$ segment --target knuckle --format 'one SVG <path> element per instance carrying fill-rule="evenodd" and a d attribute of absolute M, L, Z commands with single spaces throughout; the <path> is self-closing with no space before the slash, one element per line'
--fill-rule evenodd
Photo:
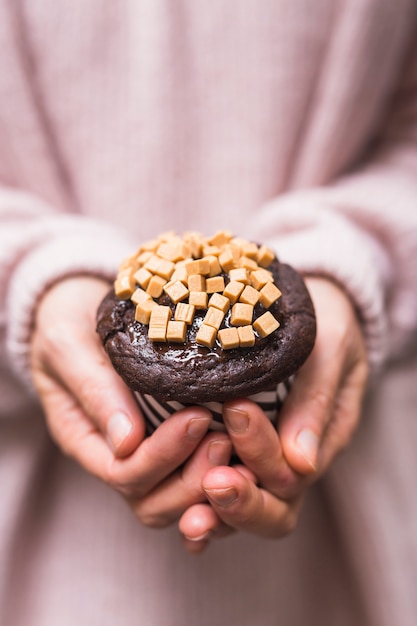
<path fill-rule="evenodd" d="M 99 381 L 89 377 L 84 377 L 79 380 L 79 396 L 82 400 L 84 406 L 88 414 L 91 414 L 93 411 L 93 405 L 94 399 L 101 397 L 103 390 L 101 385 Z"/>
<path fill-rule="evenodd" d="M 138 498 L 143 497 L 143 488 L 139 485 L 126 481 L 120 474 L 118 467 L 117 460 L 113 460 L 107 467 L 104 477 L 106 484 L 119 493 L 128 499 Z"/>
<path fill-rule="evenodd" d="M 246 463 L 250 463 L 250 465 L 260 469 L 269 464 L 271 458 L 265 457 L 265 451 L 257 447 L 251 447 L 249 445 L 241 455 L 245 459 Z"/>
<path fill-rule="evenodd" d="M 333 397 L 332 393 L 328 390 L 321 388 L 316 387 L 312 389 L 311 388 L 308 399 L 311 404 L 316 407 L 320 414 L 327 414 L 330 410 L 333 404 Z"/>
<path fill-rule="evenodd" d="M 282 473 L 279 480 L 279 484 L 275 487 L 274 491 L 279 498 L 283 500 L 290 501 L 299 496 L 305 487 L 308 481 L 307 477 L 301 477 L 294 475 L 294 473 L 290 471 Z"/>

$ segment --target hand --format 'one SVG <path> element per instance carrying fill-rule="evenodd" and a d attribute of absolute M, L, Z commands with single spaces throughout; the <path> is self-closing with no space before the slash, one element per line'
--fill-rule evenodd
<path fill-rule="evenodd" d="M 140 521 L 151 526 L 164 526 L 173 522 L 191 505 L 206 500 L 201 484 L 203 476 L 216 464 L 227 465 L 231 453 L 231 445 L 226 434 L 210 433 L 192 456 L 207 432 L 211 414 L 203 408 L 189 408 L 178 413 L 168 420 L 150 437 L 145 438 L 145 423 L 131 392 L 114 370 L 95 331 L 95 315 L 99 303 L 110 287 L 107 282 L 94 278 L 77 277 L 63 280 L 49 289 L 38 306 L 31 348 L 31 363 L 33 379 L 45 411 L 49 432 L 63 452 L 73 458 L 89 472 L 113 487 L 125 497 Z"/>
<path fill-rule="evenodd" d="M 212 468 L 203 478 L 203 488 L 212 507 L 199 504 L 186 511 L 180 521 L 180 529 L 184 535 L 186 547 L 195 553 L 204 549 L 211 537 L 237 529 L 269 537 L 280 537 L 290 532 L 297 522 L 304 494 L 309 485 L 325 472 L 335 458 L 348 444 L 358 423 L 368 374 L 368 366 L 362 333 L 353 307 L 349 299 L 339 287 L 326 279 L 310 278 L 307 282 L 316 310 L 318 330 L 315 346 L 308 360 L 298 373 L 291 391 L 281 412 L 277 432 L 257 406 L 247 400 L 230 403 L 225 407 L 224 418 L 234 449 L 245 466 Z"/>

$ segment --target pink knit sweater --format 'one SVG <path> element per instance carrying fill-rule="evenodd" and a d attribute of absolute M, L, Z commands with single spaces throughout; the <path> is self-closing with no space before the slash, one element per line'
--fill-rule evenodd
<path fill-rule="evenodd" d="M 0 0 L 0 47 L 3 59 L 0 83 L 0 623 L 6 626 L 126 625 L 227 624 L 251 625 L 346 624 L 414 626 L 417 604 L 411 583 L 416 582 L 417 542 L 412 536 L 400 540 L 397 513 L 417 521 L 417 497 L 405 490 L 415 463 L 411 446 L 416 391 L 409 373 L 376 390 L 357 443 L 310 497 L 299 530 L 287 541 L 266 544 L 254 538 L 236 537 L 195 560 L 182 553 L 175 530 L 151 531 L 138 527 L 120 500 L 55 451 L 48 438 L 29 382 L 28 351 L 35 305 L 49 283 L 71 273 L 86 273 L 112 277 L 118 262 L 144 239 L 166 230 L 199 230 L 209 235 L 221 227 L 273 246 L 279 257 L 303 271 L 328 275 L 343 285 L 357 306 L 374 367 L 411 350 L 417 330 L 417 2 L 413 0 L 285 0 L 135 1 L 75 0 L 31 2 Z M 398 440 L 403 464 L 386 477 L 386 454 Z M 401 425 L 392 433 L 391 411 Z"/>

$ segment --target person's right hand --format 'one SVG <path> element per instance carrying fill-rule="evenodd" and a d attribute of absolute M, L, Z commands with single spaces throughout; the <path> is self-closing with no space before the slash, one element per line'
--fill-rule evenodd
<path fill-rule="evenodd" d="M 77 461 L 84 469 L 113 487 L 125 497 L 141 522 L 151 527 L 163 527 L 177 520 L 189 506 L 207 500 L 201 485 L 204 474 L 216 465 L 227 465 L 231 454 L 231 444 L 226 434 L 212 432 L 206 436 L 210 421 L 210 413 L 202 408 L 188 408 L 177 413 L 159 427 L 151 437 L 145 437 L 145 422 L 131 392 L 114 370 L 95 331 L 97 307 L 109 288 L 109 284 L 101 279 L 86 277 L 72 277 L 56 283 L 45 294 L 38 305 L 31 347 L 31 364 L 33 380 L 44 409 L 50 434 L 63 452 Z"/>
<path fill-rule="evenodd" d="M 296 375 L 290 392 L 281 409 L 276 430 L 257 405 L 245 399 L 228 402 L 223 408 L 223 417 L 235 451 L 242 464 L 236 467 L 218 467 L 211 469 L 203 479 L 203 488 L 207 494 L 210 505 L 200 504 L 190 507 L 179 520 L 179 527 L 184 536 L 186 547 L 194 552 L 203 551 L 212 538 L 237 530 L 262 536 L 279 538 L 291 532 L 297 522 L 305 493 L 328 469 L 336 458 L 349 444 L 360 420 L 369 367 L 362 328 L 354 306 L 347 294 L 336 284 L 326 278 L 308 277 L 306 281 L 314 303 L 317 319 L 317 336 L 312 353 Z"/>

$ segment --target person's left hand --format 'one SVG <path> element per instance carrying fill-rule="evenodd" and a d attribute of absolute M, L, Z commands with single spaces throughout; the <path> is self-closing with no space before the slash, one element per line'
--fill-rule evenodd
<path fill-rule="evenodd" d="M 326 279 L 313 278 L 306 280 L 316 309 L 318 332 L 313 352 L 296 376 L 292 389 L 281 411 L 277 431 L 257 405 L 247 400 L 239 400 L 225 405 L 224 420 L 235 451 L 243 464 L 235 467 L 223 466 L 210 469 L 203 478 L 202 485 L 209 504 L 199 503 L 187 508 L 179 522 L 179 527 L 184 537 L 185 547 L 192 552 L 199 552 L 204 549 L 212 537 L 225 535 L 234 530 L 240 530 L 266 537 L 281 537 L 290 532 L 296 524 L 306 489 L 326 471 L 334 459 L 348 444 L 358 424 L 368 373 L 367 358 L 360 326 L 351 301 L 338 286 Z"/>

